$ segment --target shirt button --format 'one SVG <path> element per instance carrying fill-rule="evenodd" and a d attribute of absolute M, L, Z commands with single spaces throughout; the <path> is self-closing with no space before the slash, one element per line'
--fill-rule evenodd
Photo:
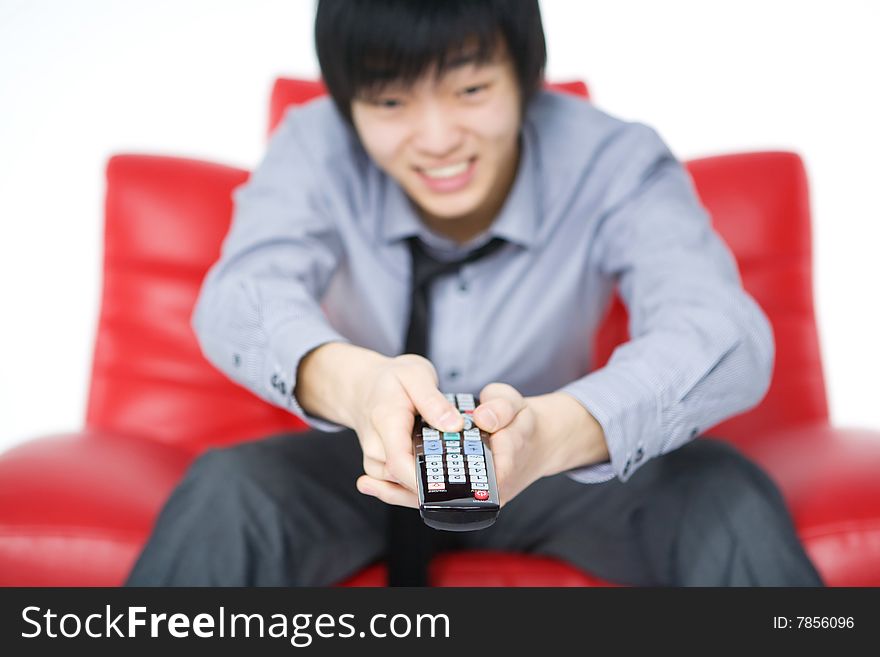
<path fill-rule="evenodd" d="M 450 379 L 454 379 L 458 377 L 459 375 L 459 371 L 455 369 L 453 369 L 448 372 L 448 376 Z"/>

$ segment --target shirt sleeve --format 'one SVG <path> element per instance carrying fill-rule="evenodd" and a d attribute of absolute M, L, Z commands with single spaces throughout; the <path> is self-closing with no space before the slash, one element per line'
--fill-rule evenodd
<path fill-rule="evenodd" d="M 294 389 L 300 360 L 311 350 L 330 341 L 350 342 L 328 323 L 319 302 L 344 253 L 339 235 L 329 216 L 315 173 L 315 166 L 298 137 L 295 112 L 290 110 L 271 138 L 265 156 L 246 183 L 233 192 L 234 209 L 231 227 L 222 245 L 220 258 L 207 273 L 194 310 L 191 322 L 204 356 L 228 377 L 266 401 L 291 412 L 312 427 L 325 431 L 341 431 L 344 426 L 307 414 L 298 403 Z"/>
<path fill-rule="evenodd" d="M 598 483 L 616 477 L 624 482 L 648 460 L 682 446 L 716 423 L 757 405 L 769 387 L 774 357 L 774 343 L 770 324 L 760 307 L 743 289 L 736 264 L 728 247 L 714 230 L 686 169 L 673 155 L 653 129 L 643 124 L 631 123 L 619 141 L 620 160 L 604 203 L 595 237 L 598 267 L 603 275 L 613 277 L 628 312 L 630 339 L 615 350 L 607 364 L 560 389 L 582 403 L 603 428 L 611 461 L 569 471 L 567 476 L 584 483 Z"/>

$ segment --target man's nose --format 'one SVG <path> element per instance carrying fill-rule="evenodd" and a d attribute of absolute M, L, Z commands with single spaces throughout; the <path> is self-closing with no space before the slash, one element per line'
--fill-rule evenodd
<path fill-rule="evenodd" d="M 451 115 L 438 104 L 433 104 L 423 110 L 419 118 L 418 124 L 414 141 L 416 148 L 428 156 L 441 158 L 456 150 L 462 142 L 463 132 Z"/>

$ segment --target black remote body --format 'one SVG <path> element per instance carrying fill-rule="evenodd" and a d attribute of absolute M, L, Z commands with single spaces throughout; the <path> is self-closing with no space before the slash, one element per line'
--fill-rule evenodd
<path fill-rule="evenodd" d="M 461 432 L 443 432 L 425 422 L 421 416 L 416 416 L 413 432 L 413 440 L 420 513 L 426 524 L 434 528 L 449 531 L 468 531 L 486 528 L 495 523 L 500 507 L 492 454 L 487 441 L 489 435 L 473 422 L 471 415 L 478 404 L 471 393 L 446 394 L 447 399 L 454 404 L 464 418 L 464 426 Z"/>

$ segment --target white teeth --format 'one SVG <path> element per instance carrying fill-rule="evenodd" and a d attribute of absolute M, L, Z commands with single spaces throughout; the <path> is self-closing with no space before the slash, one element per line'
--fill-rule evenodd
<path fill-rule="evenodd" d="M 461 174 L 465 172 L 469 165 L 469 161 L 465 161 L 458 164 L 432 169 L 424 169 L 423 172 L 427 175 L 433 178 L 450 178 Z"/>

